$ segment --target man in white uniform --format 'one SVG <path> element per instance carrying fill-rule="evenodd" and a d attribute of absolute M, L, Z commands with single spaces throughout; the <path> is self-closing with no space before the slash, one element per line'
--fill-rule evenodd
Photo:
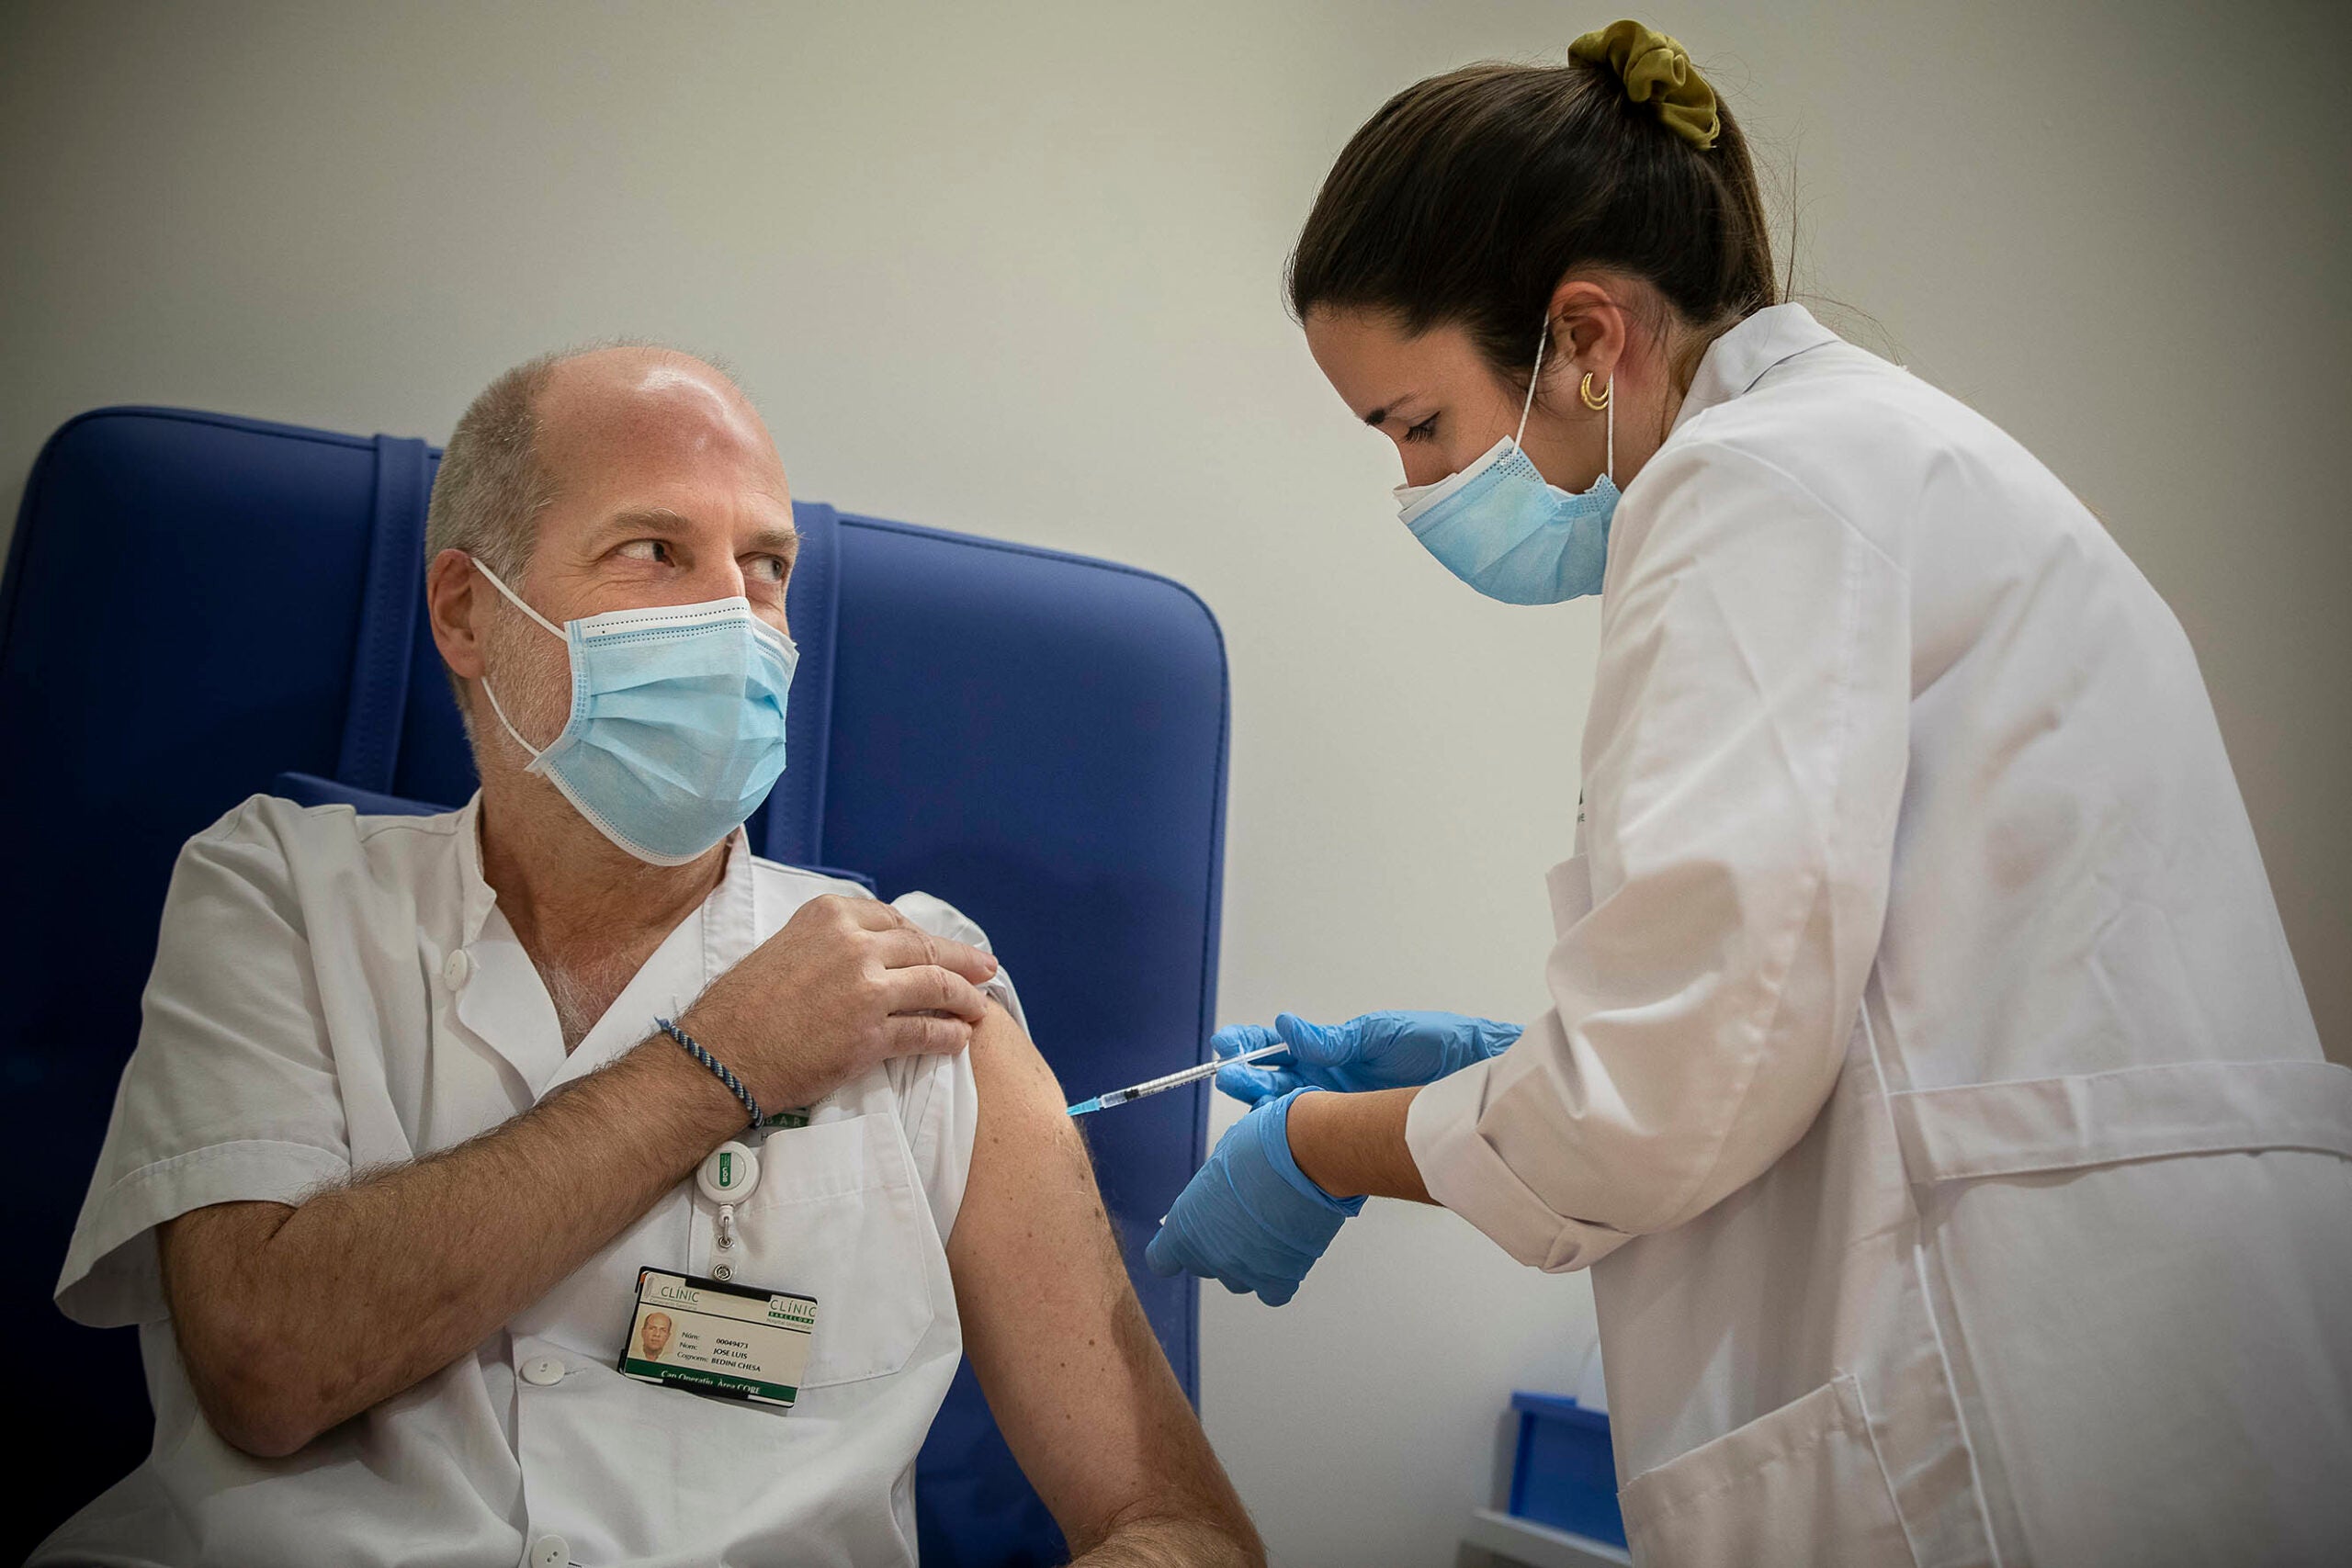
<path fill-rule="evenodd" d="M 761 420 L 726 377 L 672 351 L 627 347 L 536 361 L 502 378 L 470 408 L 447 448 L 428 523 L 430 620 L 473 739 L 481 793 L 440 818 L 376 818 L 254 796 L 186 846 L 168 896 L 141 1034 L 56 1292 L 62 1310 L 91 1325 L 138 1324 L 158 1428 L 150 1460 L 54 1533 L 32 1562 L 125 1564 L 912 1563 L 912 1463 L 962 1356 L 968 1353 L 1013 1451 L 1086 1563 L 1261 1562 L 1260 1547 L 1133 1297 L 1059 1088 L 1025 1034 L 1018 998 L 973 923 L 926 894 L 882 905 L 854 886 L 755 859 L 739 825 L 767 784 L 687 794 L 719 815 L 696 853 L 648 852 L 673 822 L 605 792 L 577 761 L 589 735 L 691 768 L 766 754 L 750 719 L 731 750 L 682 731 L 710 687 L 615 678 L 599 648 L 660 659 L 678 638 L 777 665 L 728 688 L 781 704 L 791 664 L 784 592 L 796 544 L 784 471 Z M 659 1387 L 616 1371 L 646 1269 L 816 1302 L 789 1407 Z M 731 1140 L 737 1162 L 713 1188 L 705 1158 Z"/>

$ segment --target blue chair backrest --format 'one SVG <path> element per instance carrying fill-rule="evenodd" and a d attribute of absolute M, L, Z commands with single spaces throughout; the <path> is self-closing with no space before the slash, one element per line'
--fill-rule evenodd
<path fill-rule="evenodd" d="M 15 1461 L 0 1560 L 16 1561 L 57 1522 L 144 1457 L 151 1427 L 133 1335 L 70 1325 L 47 1299 L 131 1046 L 166 880 L 181 842 L 253 792 L 366 801 L 371 809 L 443 809 L 473 791 L 471 761 L 423 615 L 421 521 L 437 455 L 419 441 L 358 437 L 184 411 L 117 407 L 78 416 L 51 435 L 29 477 L 0 593 L 0 1215 L 13 1264 L 0 1288 L 0 1342 L 44 1347 L 13 1373 L 11 1405 L 39 1418 L 40 1437 Z M 1105 562 L 798 505 L 804 546 L 788 605 L 803 654 L 792 697 L 788 770 L 751 831 L 772 859 L 850 868 L 887 895 L 927 887 L 981 921 L 1019 982 L 1040 1048 L 1075 1094 L 1136 1080 L 1205 1056 L 1217 955 L 1227 707 L 1223 641 L 1205 605 L 1170 581 Z M 1058 1561 L 1059 1536 L 1003 1445 L 967 1365 L 917 1465 L 923 1561 L 950 1567 Z M 1158 1098 L 1089 1129 L 1103 1193 L 1147 1314 L 1188 1394 L 1196 1391 L 1196 1292 L 1138 1268 L 1144 1242 L 1200 1158 L 1207 1089 Z"/>

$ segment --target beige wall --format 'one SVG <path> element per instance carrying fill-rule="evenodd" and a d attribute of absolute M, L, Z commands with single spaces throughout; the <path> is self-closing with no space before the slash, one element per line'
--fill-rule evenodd
<path fill-rule="evenodd" d="M 1212 4 L 1170 7 L 7 5 L 0 17 L 0 491 L 8 512 L 40 439 L 78 409 L 130 400 L 437 438 L 492 372 L 548 344 L 624 332 L 722 351 L 765 404 L 800 493 L 882 513 L 1114 557 L 1171 574 L 1204 593 L 1230 638 L 1236 716 L 1222 1011 L 1232 1020 L 1408 1003 L 1522 1015 L 1537 1007 L 1547 923 L 1539 874 L 1568 844 L 1596 612 L 1490 607 L 1446 581 L 1392 520 L 1393 457 L 1332 400 L 1278 304 L 1281 262 L 1329 159 L 1385 95 L 1418 76 L 1484 54 L 1544 55 L 1617 13 L 1544 4 Z M 2340 6 L 1711 4 L 1652 7 L 1711 66 L 1797 199 L 1801 284 L 1861 305 L 1907 361 L 2017 433 L 2091 502 L 2182 615 L 2202 658 L 2324 1033 L 2352 1061 L 2352 829 L 2341 803 L 2352 745 L 2346 494 L 2352 134 L 2332 87 L 2351 41 Z M 1590 1335 L 1584 1281 L 1524 1273 L 1446 1215 L 1375 1205 L 1285 1310 L 1204 1295 L 1206 1420 L 1284 1564 L 1449 1562 L 1454 1521 L 1487 1495 L 1498 1414 L 1511 1387 L 1567 1387 Z M 1401 1341 L 1382 1303 L 1401 1288 L 1422 1292 L 1424 1327 Z"/>

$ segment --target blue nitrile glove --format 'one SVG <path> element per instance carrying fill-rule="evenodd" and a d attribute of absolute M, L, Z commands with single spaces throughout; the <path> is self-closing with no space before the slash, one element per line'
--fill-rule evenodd
<path fill-rule="evenodd" d="M 1351 1092 L 1422 1085 L 1502 1053 L 1522 1032 L 1519 1025 L 1443 1012 L 1385 1010 L 1364 1014 L 1338 1026 L 1320 1026 L 1284 1012 L 1272 1028 L 1249 1024 L 1229 1026 L 1212 1036 L 1213 1051 L 1224 1057 L 1280 1042 L 1289 1046 L 1289 1066 L 1246 1064 L 1223 1067 L 1215 1079 L 1219 1089 L 1250 1105 L 1306 1085 Z"/>
<path fill-rule="evenodd" d="M 1225 1134 L 1177 1200 L 1145 1253 L 1148 1268 L 1164 1278 L 1186 1271 L 1218 1280 L 1235 1293 L 1253 1291 L 1270 1306 L 1287 1303 L 1346 1218 L 1360 1213 L 1364 1198 L 1333 1199 L 1300 1171 L 1289 1149 L 1286 1117 L 1301 1089 L 1257 1105 Z"/>

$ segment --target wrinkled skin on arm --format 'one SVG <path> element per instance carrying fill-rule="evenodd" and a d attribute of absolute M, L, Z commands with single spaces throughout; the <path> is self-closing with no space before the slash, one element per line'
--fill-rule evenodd
<path fill-rule="evenodd" d="M 978 1091 L 978 1130 L 967 1190 L 948 1247 L 967 1352 L 1009 1446 L 1062 1529 L 1078 1562 L 1091 1566 L 1262 1564 L 1263 1549 L 1149 1327 L 1121 1260 L 1085 1149 L 1057 1078 L 1013 1019 L 992 1004 L 969 1049 Z"/>

